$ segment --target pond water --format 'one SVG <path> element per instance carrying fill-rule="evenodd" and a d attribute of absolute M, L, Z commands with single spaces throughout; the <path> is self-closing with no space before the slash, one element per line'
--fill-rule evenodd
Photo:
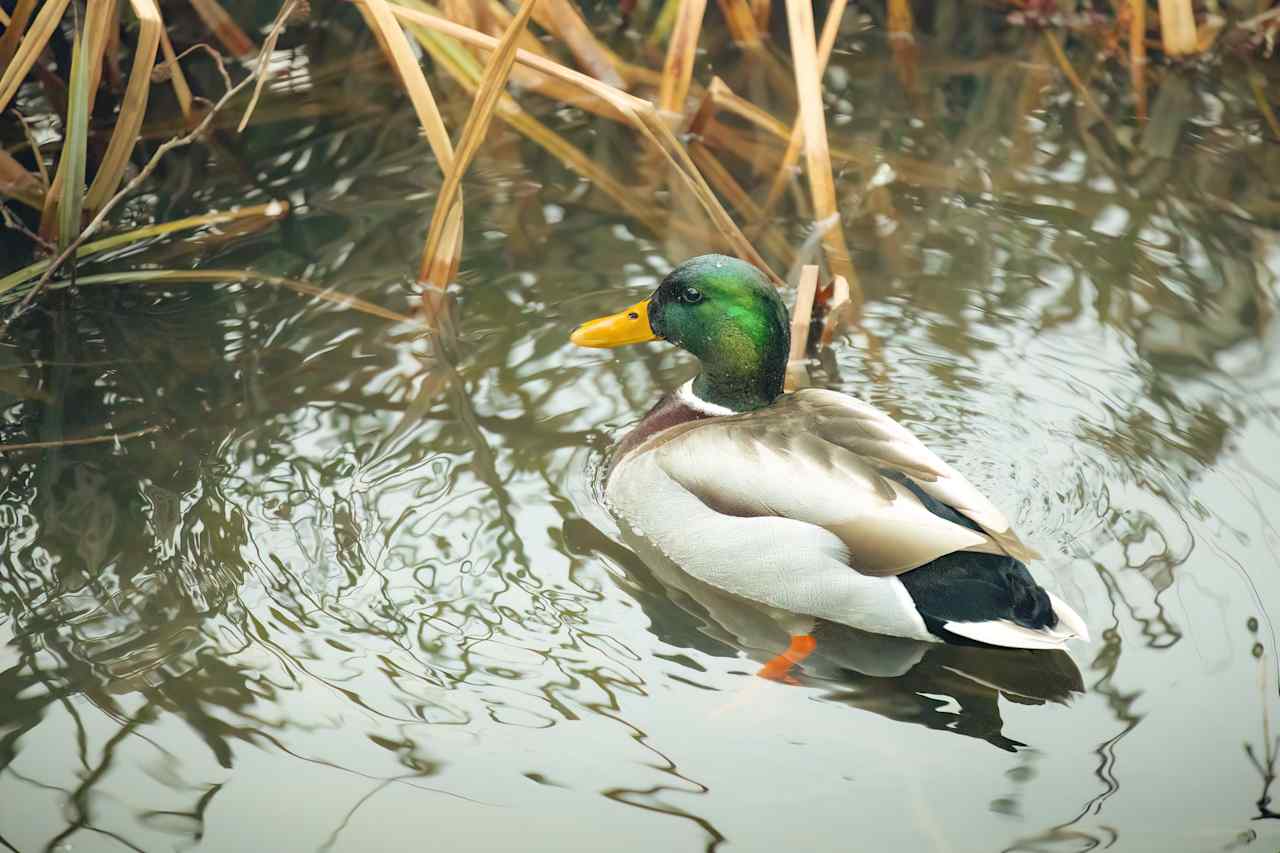
<path fill-rule="evenodd" d="M 890 46 L 851 11 L 825 82 L 847 235 L 868 296 L 865 331 L 843 337 L 813 368 L 817 381 L 881 405 L 984 489 L 1046 556 L 1032 571 L 1084 614 L 1094 637 L 1062 656 L 893 643 L 827 625 L 793 685 L 756 679 L 758 664 L 779 650 L 779 631 L 636 553 L 598 502 L 598 475 L 612 441 L 694 368 L 689 356 L 656 344 L 615 351 L 575 350 L 566 338 L 577 322 L 637 300 L 684 256 L 718 248 L 679 205 L 645 197 L 671 229 L 660 234 L 623 215 L 557 160 L 496 123 L 466 183 L 466 236 L 451 358 L 435 359 L 423 329 L 262 284 L 94 286 L 49 292 L 3 341 L 3 439 L 9 446 L 124 432 L 120 441 L 0 453 L 0 847 L 16 850 L 386 850 L 411 846 L 472 850 L 1270 850 L 1280 845 L 1280 821 L 1269 800 L 1277 753 L 1276 602 L 1280 602 L 1280 367 L 1273 304 L 1280 267 L 1280 149 L 1257 110 L 1253 89 L 1277 70 L 1234 62 L 1151 72 L 1151 121 L 1139 125 L 1125 72 L 1074 41 L 1067 55 L 1090 79 L 1091 105 L 1060 75 L 1046 37 L 957 1 L 921 13 L 918 77 L 905 85 Z M 85 262 L 80 275 L 146 269 L 243 269 L 294 277 L 409 314 L 420 250 L 439 178 L 407 102 L 350 8 L 287 31 L 257 121 L 174 155 L 121 219 L 139 223 L 282 199 L 290 214 L 265 224 L 186 232 Z M 528 94 L 521 105 L 628 181 L 662 167 L 626 129 Z M 760 80 L 764 64 L 728 46 L 703 55 L 696 69 L 790 117 Z M 786 200 L 773 229 L 784 245 L 804 245 L 809 219 Z M 430 75 L 449 122 L 459 128 L 469 100 L 441 74 Z M 751 157 L 722 156 L 751 189 Z M 620 31 L 618 49 L 639 57 L 642 41 Z M 7 242 L 3 274 L 28 261 Z"/>

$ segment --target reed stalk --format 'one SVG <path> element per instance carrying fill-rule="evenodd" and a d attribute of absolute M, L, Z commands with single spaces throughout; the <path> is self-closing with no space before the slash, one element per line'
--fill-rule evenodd
<path fill-rule="evenodd" d="M 491 122 L 500 97 L 503 93 L 516 55 L 518 38 L 525 29 L 538 0 L 525 0 L 490 57 L 488 65 L 479 83 L 472 107 L 461 133 L 453 162 L 448 168 L 444 183 L 438 195 L 423 255 L 421 280 L 439 291 L 447 287 L 452 272 L 453 246 L 445 242 L 453 221 L 461 223 L 461 202 L 459 194 L 462 178 L 475 155 Z"/>
<path fill-rule="evenodd" d="M 0 113 L 6 108 L 61 21 L 70 0 L 47 0 L 27 32 L 20 34 L 14 55 L 0 76 Z M 11 31 L 18 32 L 17 28 L 11 25 L 6 31 L 6 35 Z"/>
<path fill-rule="evenodd" d="M 206 26 L 214 35 L 231 56 L 243 61 L 250 59 L 258 53 L 256 44 L 235 21 L 233 17 L 215 0 L 189 0 L 190 4 L 195 10 Z"/>
<path fill-rule="evenodd" d="M 816 219 L 822 222 L 833 222 L 823 240 L 827 261 L 833 273 L 845 277 L 859 307 L 861 302 L 860 289 L 840 220 L 825 124 L 825 110 L 821 93 L 821 82 L 817 72 L 818 61 L 811 6 L 808 0 L 787 0 L 786 6 L 801 117 L 804 127 L 804 138 L 807 172 Z"/>
<path fill-rule="evenodd" d="M 787 146 L 770 185 L 752 233 L 758 233 L 765 227 L 766 219 L 792 177 L 804 146 L 804 126 L 801 116 L 797 116 L 788 136 Z M 833 0 L 828 10 L 817 52 L 816 76 L 821 79 L 828 63 L 833 48 L 847 0 Z"/>
<path fill-rule="evenodd" d="M 128 82 L 110 141 L 100 163 L 96 176 L 85 197 L 84 209 L 91 214 L 97 211 L 116 190 L 122 180 L 144 119 L 150 91 L 151 78 L 163 25 L 155 0 L 131 0 L 132 7 L 140 23 L 139 35 Z"/>
<path fill-rule="evenodd" d="M 1159 0 L 1159 15 L 1163 48 L 1166 55 L 1177 58 L 1194 54 L 1197 50 L 1197 39 L 1196 26 L 1191 0 Z"/>
<path fill-rule="evenodd" d="M 797 292 L 790 323 L 790 346 L 785 374 L 784 387 L 785 391 L 795 391 L 809 384 L 807 365 L 807 352 L 820 268 L 816 265 L 804 265 L 801 270 L 797 286 Z"/>
<path fill-rule="evenodd" d="M 682 113 L 692 77 L 692 70 L 702 23 L 705 14 L 706 0 L 680 0 L 679 10 L 668 46 L 658 98 L 658 107 L 665 112 L 676 114 Z"/>
<path fill-rule="evenodd" d="M 16 51 L 36 6 L 37 0 L 17 0 L 12 17 L 4 22 L 6 29 L 0 40 L 0 71 L 6 70 Z"/>

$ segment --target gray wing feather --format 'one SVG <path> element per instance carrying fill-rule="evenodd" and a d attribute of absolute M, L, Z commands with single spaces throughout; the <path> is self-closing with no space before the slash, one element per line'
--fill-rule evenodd
<path fill-rule="evenodd" d="M 1015 536 L 1003 514 L 973 486 L 896 422 L 866 403 L 836 392 L 808 389 L 783 398 L 766 410 L 703 421 L 670 435 L 650 449 L 663 471 L 706 505 L 722 514 L 745 517 L 775 516 L 813 523 L 837 535 L 850 551 L 850 565 L 862 574 L 877 576 L 899 574 L 956 550 L 1003 552 L 1024 560 L 1038 556 Z M 884 474 L 889 471 L 903 473 L 930 496 L 955 508 L 980 526 L 986 535 L 933 515 L 909 489 Z"/>

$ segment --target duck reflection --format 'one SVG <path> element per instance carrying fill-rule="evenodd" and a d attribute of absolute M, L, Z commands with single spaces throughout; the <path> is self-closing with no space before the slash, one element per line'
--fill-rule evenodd
<path fill-rule="evenodd" d="M 817 647 L 796 673 L 804 684 L 823 687 L 823 698 L 900 721 L 977 738 L 1012 752 L 1027 745 L 1004 734 L 999 699 L 1027 705 L 1065 703 L 1084 690 L 1082 674 L 1069 654 L 1060 650 L 1033 651 L 931 643 L 867 633 L 840 624 L 820 622 L 816 629 Z M 648 615 L 653 633 L 666 643 L 721 657 L 743 653 L 762 664 L 787 645 L 796 616 L 730 594 L 690 576 L 641 536 L 624 526 L 619 544 L 588 520 L 572 519 L 565 522 L 565 539 L 579 552 L 591 551 L 606 557 L 626 573 L 618 578 Z"/>

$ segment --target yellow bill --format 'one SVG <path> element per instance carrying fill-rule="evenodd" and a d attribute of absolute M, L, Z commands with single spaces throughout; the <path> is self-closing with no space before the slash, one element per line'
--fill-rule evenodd
<path fill-rule="evenodd" d="M 579 346 L 601 348 L 609 348 L 660 339 L 653 332 L 649 322 L 648 309 L 649 302 L 647 298 L 617 313 L 591 320 L 577 327 L 570 336 L 571 342 Z"/>

